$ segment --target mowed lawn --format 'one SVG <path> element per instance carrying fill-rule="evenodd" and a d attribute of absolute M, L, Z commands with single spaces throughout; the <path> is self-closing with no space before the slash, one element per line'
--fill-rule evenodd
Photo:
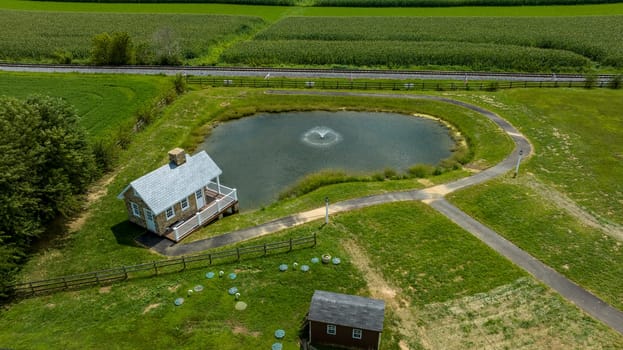
<path fill-rule="evenodd" d="M 623 139 L 623 119 L 619 111 L 623 108 L 623 93 L 619 90 L 551 90 L 539 91 L 518 89 L 492 95 L 470 96 L 471 101 L 477 100 L 505 116 L 529 138 L 535 147 L 535 154 L 523 163 L 519 177 L 515 179 L 508 177 L 461 191 L 449 197 L 463 210 L 494 229 L 534 256 L 618 308 L 623 310 L 621 282 L 623 277 L 623 187 L 620 180 L 623 176 L 623 146 L 619 140 Z"/>
<path fill-rule="evenodd" d="M 127 123 L 133 119 L 133 115 L 140 107 L 149 105 L 156 98 L 172 87 L 171 79 L 163 76 L 100 75 L 82 74 L 51 74 L 13 73 L 1 72 L 0 77 L 0 95 L 11 96 L 19 98 L 25 98 L 30 95 L 37 94 L 63 98 L 75 107 L 80 117 L 80 122 L 86 129 L 90 138 L 94 139 L 108 136 L 118 130 L 121 126 L 128 127 Z"/>

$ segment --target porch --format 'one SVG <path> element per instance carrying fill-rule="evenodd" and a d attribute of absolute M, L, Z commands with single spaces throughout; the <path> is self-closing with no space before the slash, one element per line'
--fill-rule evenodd
<path fill-rule="evenodd" d="M 199 208 L 196 214 L 185 220 L 176 223 L 170 227 L 164 235 L 168 239 L 177 243 L 187 236 L 192 232 L 200 227 L 209 223 L 220 217 L 228 210 L 234 213 L 238 211 L 238 200 L 236 190 L 211 181 L 203 190 L 203 194 L 205 199 L 205 203 L 203 207 Z"/>

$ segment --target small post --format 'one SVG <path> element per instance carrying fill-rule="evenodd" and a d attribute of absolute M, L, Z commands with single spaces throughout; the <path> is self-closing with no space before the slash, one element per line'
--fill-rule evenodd
<path fill-rule="evenodd" d="M 212 258 L 211 254 L 208 254 L 209 262 L 210 265 L 212 265 Z"/>
<path fill-rule="evenodd" d="M 293 249 L 293 242 L 292 238 L 290 238 L 289 243 L 289 251 L 292 251 Z"/>
<path fill-rule="evenodd" d="M 184 271 L 186 269 L 186 265 L 185 256 L 182 256 L 183 268 Z"/>
<path fill-rule="evenodd" d="M 317 244 L 317 239 L 316 232 L 314 232 L 313 237 L 314 243 L 313 247 L 315 247 Z"/>
<path fill-rule="evenodd" d="M 157 266 L 156 261 L 153 261 L 153 265 L 155 272 L 156 275 L 158 275 L 158 270 Z"/>
<path fill-rule="evenodd" d="M 267 246 L 265 242 L 263 248 L 264 246 L 264 255 L 267 255 Z"/>
<path fill-rule="evenodd" d="M 125 266 L 122 266 L 122 267 L 126 281 L 128 278 L 128 273 Z"/>
<path fill-rule="evenodd" d="M 523 151 L 524 150 L 519 150 L 519 152 L 518 156 L 515 170 L 514 177 L 517 177 L 520 163 L 522 157 Z"/>
<path fill-rule="evenodd" d="M 327 197 L 325 197 L 325 205 L 326 209 L 325 216 L 325 225 L 329 223 L 329 198 Z"/>
<path fill-rule="evenodd" d="M 238 246 L 236 249 L 237 257 L 238 262 L 240 259 L 240 251 Z"/>

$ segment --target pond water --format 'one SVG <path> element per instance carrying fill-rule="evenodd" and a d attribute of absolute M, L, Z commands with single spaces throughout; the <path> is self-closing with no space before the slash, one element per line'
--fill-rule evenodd
<path fill-rule="evenodd" d="M 392 113 L 342 111 L 338 112 L 312 111 L 269 114 L 261 114 L 221 124 L 215 128 L 199 149 L 207 151 L 223 171 L 220 182 L 227 186 L 237 188 L 241 209 L 254 209 L 277 200 L 278 194 L 309 174 L 324 170 L 342 170 L 351 174 L 378 172 L 388 168 L 403 172 L 414 164 L 423 163 L 432 165 L 449 156 L 454 145 L 447 127 L 434 120 Z"/>

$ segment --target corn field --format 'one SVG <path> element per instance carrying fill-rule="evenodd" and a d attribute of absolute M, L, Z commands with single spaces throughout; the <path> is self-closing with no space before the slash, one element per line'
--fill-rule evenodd
<path fill-rule="evenodd" d="M 128 32 L 135 45 L 148 45 L 155 40 L 161 40 L 158 33 L 166 33 L 167 39 L 179 49 L 186 59 L 205 55 L 211 47 L 225 40 L 253 31 L 255 27 L 262 24 L 263 20 L 257 17 L 180 14 L 137 14 L 46 12 L 0 10 L 0 22 L 2 26 L 0 33 L 0 60 L 11 61 L 43 61 L 52 59 L 59 53 L 70 54 L 72 58 L 80 60 L 89 58 L 93 36 L 103 32 Z"/>
<path fill-rule="evenodd" d="M 598 17 L 375 17 L 289 17 L 275 24 L 257 35 L 253 41 L 240 43 L 224 53 L 222 58 L 224 62 L 263 65 L 274 64 L 335 65 L 352 65 L 397 67 L 420 66 L 456 66 L 477 69 L 507 69 L 521 71 L 582 71 L 591 66 L 602 66 L 623 67 L 623 16 L 602 16 Z"/>

